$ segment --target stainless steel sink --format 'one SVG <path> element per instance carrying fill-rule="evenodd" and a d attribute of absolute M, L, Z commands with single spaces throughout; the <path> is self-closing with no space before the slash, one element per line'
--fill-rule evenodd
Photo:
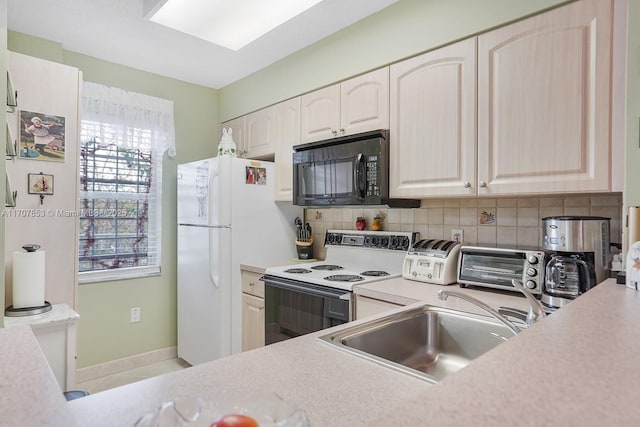
<path fill-rule="evenodd" d="M 474 359 L 515 335 L 508 327 L 490 318 L 438 307 L 426 305 L 396 313 L 334 332 L 320 337 L 324 341 L 343 350 L 389 367 L 435 383 L 466 366 Z"/>

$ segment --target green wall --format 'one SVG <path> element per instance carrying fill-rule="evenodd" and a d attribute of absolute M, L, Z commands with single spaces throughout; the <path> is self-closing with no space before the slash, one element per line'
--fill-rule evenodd
<path fill-rule="evenodd" d="M 401 0 L 388 8 L 283 59 L 259 71 L 220 90 L 220 120 L 224 121 L 301 94 L 432 49 L 557 5 L 568 2 L 564 0 Z"/>
<path fill-rule="evenodd" d="M 83 284 L 79 286 L 78 364 L 79 368 L 176 345 L 176 165 L 182 163 L 215 155 L 218 138 L 218 96 L 215 90 L 141 71 L 65 50 L 59 44 L 10 31 L 8 41 L 10 50 L 74 66 L 82 71 L 84 80 L 121 88 L 174 101 L 174 109 L 177 155 L 174 159 L 165 158 L 163 165 L 162 239 L 162 272 L 160 276 L 137 279 Z M 131 307 L 140 307 L 142 321 L 138 323 L 129 323 Z"/>
<path fill-rule="evenodd" d="M 626 167 L 625 178 L 624 206 L 640 206 L 640 122 L 640 24 L 640 0 L 629 0 L 629 11 L 627 45 L 627 78 L 626 82 L 627 104 L 627 127 L 625 159 Z"/>

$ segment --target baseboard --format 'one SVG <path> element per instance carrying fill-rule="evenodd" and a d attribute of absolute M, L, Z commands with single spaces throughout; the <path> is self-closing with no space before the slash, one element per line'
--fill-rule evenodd
<path fill-rule="evenodd" d="M 141 367 L 166 360 L 172 359 L 177 357 L 177 346 L 157 350 L 107 362 L 83 368 L 76 370 L 76 383 L 80 383 L 129 370 Z"/>

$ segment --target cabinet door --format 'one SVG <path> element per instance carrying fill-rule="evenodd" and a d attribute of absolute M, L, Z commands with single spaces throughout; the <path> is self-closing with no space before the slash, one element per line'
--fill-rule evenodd
<path fill-rule="evenodd" d="M 299 97 L 280 103 L 274 106 L 274 128 L 275 154 L 274 159 L 276 172 L 275 201 L 287 201 L 291 202 L 293 200 L 292 179 L 293 181 L 292 163 L 293 146 L 300 144 L 300 98 Z"/>
<path fill-rule="evenodd" d="M 393 65 L 390 70 L 390 193 L 392 197 L 414 197 L 475 195 L 476 159 L 475 155 L 476 137 L 476 38 L 471 38 Z"/>
<path fill-rule="evenodd" d="M 243 318 L 242 341 L 242 351 L 245 351 L 264 346 L 265 344 L 265 336 L 264 332 L 265 326 L 264 299 L 243 293 L 243 309 L 242 314 Z"/>
<path fill-rule="evenodd" d="M 257 158 L 274 155 L 275 148 L 274 139 L 274 127 L 273 106 L 245 115 L 245 134 L 246 140 L 247 158 Z"/>
<path fill-rule="evenodd" d="M 361 296 L 356 294 L 356 320 L 358 320 L 371 316 L 382 313 L 401 307 L 401 305 L 379 300 Z"/>
<path fill-rule="evenodd" d="M 340 117 L 340 85 L 336 84 L 313 92 L 302 96 L 301 99 L 301 143 L 312 142 L 338 136 Z"/>
<path fill-rule="evenodd" d="M 385 67 L 341 83 L 341 95 L 340 112 L 341 116 L 339 134 L 348 135 L 370 130 L 383 129 L 388 129 L 389 125 L 389 68 Z"/>
<path fill-rule="evenodd" d="M 219 142 L 222 135 L 222 129 L 224 128 L 232 130 L 232 138 L 236 145 L 236 148 L 239 156 L 244 157 L 248 152 L 247 144 L 244 137 L 245 135 L 245 119 L 246 115 L 238 118 L 222 123 L 220 129 L 220 137 L 217 142 Z"/>
<path fill-rule="evenodd" d="M 508 194 L 601 191 L 609 190 L 610 152 L 610 132 L 611 0 L 584 0 L 478 36 L 478 178 L 486 184 L 479 189 L 479 194 Z"/>

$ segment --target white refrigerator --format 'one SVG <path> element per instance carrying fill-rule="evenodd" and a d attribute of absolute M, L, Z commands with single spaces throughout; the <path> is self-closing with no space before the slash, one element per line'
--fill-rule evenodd
<path fill-rule="evenodd" d="M 302 215 L 302 209 L 289 203 L 274 201 L 275 170 L 274 163 L 227 157 L 209 159 L 178 165 L 177 176 L 177 208 L 178 228 L 177 267 L 178 271 L 177 300 L 178 356 L 193 365 L 224 357 L 242 351 L 242 289 L 240 264 L 263 264 L 274 261 L 287 261 L 296 257 L 295 242 L 295 218 Z"/>

